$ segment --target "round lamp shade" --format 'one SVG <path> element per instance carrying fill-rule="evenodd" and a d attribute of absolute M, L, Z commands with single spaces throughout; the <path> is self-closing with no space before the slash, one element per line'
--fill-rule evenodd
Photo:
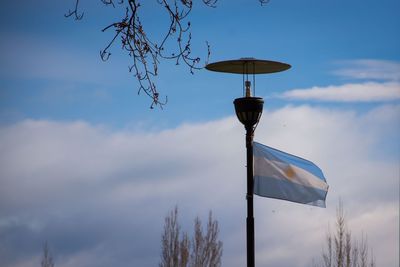
<path fill-rule="evenodd" d="M 255 59 L 256 58 L 242 58 L 237 60 L 233 60 L 221 61 L 208 64 L 205 68 L 208 70 L 212 71 L 229 73 L 240 74 L 263 74 L 279 72 L 284 71 L 292 67 L 288 64 L 275 61 Z"/>

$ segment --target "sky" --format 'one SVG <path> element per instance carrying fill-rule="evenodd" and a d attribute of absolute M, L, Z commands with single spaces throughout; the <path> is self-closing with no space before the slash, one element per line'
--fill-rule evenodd
<path fill-rule="evenodd" d="M 161 97 L 168 96 L 168 104 L 162 109 L 150 109 L 151 101 L 143 94 L 138 95 L 136 81 L 128 71 L 129 57 L 116 45 L 108 62 L 102 62 L 98 54 L 113 34 L 100 31 L 125 11 L 106 7 L 99 1 L 80 0 L 85 19 L 77 22 L 63 16 L 74 5 L 74 1 L 19 1 L 3 0 L 0 16 L 0 265 L 5 267 L 40 266 L 43 244 L 47 242 L 56 267 L 157 266 L 160 261 L 162 230 L 165 216 L 177 205 L 182 230 L 191 233 L 196 215 L 205 221 L 210 210 L 218 221 L 223 249 L 222 266 L 244 266 L 246 261 L 245 236 L 245 192 L 246 182 L 244 129 L 235 116 L 232 101 L 242 95 L 242 76 L 198 70 L 192 75 L 183 65 L 176 66 L 173 62 L 161 62 L 157 84 Z M 392 0 L 307 1 L 273 0 L 263 7 L 255 0 L 219 0 L 216 8 L 207 8 L 196 0 L 191 16 L 193 52 L 204 58 L 207 40 L 211 47 L 210 62 L 249 57 L 285 62 L 293 66 L 289 71 L 257 76 L 256 93 L 265 99 L 263 114 L 255 134 L 256 141 L 312 161 L 322 169 L 330 187 L 325 209 L 255 196 L 256 266 L 309 266 L 321 256 L 327 229 L 333 229 L 338 201 L 343 201 L 347 225 L 356 241 L 366 235 L 377 266 L 399 267 L 400 94 L 400 2 Z M 156 4 L 149 1 L 142 5 L 144 27 L 156 39 L 165 30 L 166 15 Z"/>

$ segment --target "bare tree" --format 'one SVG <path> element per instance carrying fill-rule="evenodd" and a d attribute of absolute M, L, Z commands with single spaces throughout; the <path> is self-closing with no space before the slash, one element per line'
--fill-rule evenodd
<path fill-rule="evenodd" d="M 222 248 L 223 244 L 218 239 L 219 230 L 217 221 L 213 220 L 211 211 L 210 211 L 205 234 L 203 231 L 200 218 L 196 217 L 194 225 L 194 235 L 191 242 L 187 233 L 181 233 L 181 228 L 177 220 L 178 210 L 177 206 L 175 209 L 168 214 L 165 219 L 164 230 L 162 237 L 162 249 L 160 267 L 217 267 L 221 266 Z"/>
<path fill-rule="evenodd" d="M 175 209 L 168 214 L 165 219 L 164 230 L 162 237 L 162 259 L 160 267 L 165 267 L 180 266 L 178 262 L 186 262 L 187 255 L 186 254 L 186 250 L 188 250 L 187 243 L 189 242 L 186 236 L 183 239 L 181 243 L 179 240 L 180 230 L 180 226 L 178 223 L 177 218 L 178 210 L 176 206 Z M 181 253 L 182 250 L 185 253 Z M 181 259 L 183 255 L 184 259 Z"/>
<path fill-rule="evenodd" d="M 222 242 L 218 240 L 218 235 L 219 231 L 218 226 L 218 222 L 213 220 L 211 210 L 209 214 L 206 233 L 204 235 L 202 228 L 200 219 L 197 217 L 195 220 L 194 235 L 192 243 L 191 266 L 195 267 L 212 266 L 221 266 L 222 246 Z"/>
<path fill-rule="evenodd" d="M 340 200 L 337 210 L 336 217 L 336 230 L 333 235 L 330 230 L 328 230 L 326 240 L 326 245 L 325 249 L 322 253 L 320 263 L 314 264 L 315 267 L 371 267 L 375 266 L 375 260 L 373 254 L 368 245 L 366 236 L 362 236 L 361 242 L 352 239 L 351 232 L 347 227 L 343 208 L 343 204 Z"/>
<path fill-rule="evenodd" d="M 201 69 L 200 65 L 201 59 L 197 56 L 193 56 L 191 52 L 191 43 L 192 37 L 190 29 L 191 24 L 188 19 L 193 7 L 193 0 L 155 0 L 165 12 L 169 18 L 169 22 L 165 26 L 165 35 L 160 37 L 160 42 L 150 39 L 145 27 L 142 23 L 141 16 L 141 4 L 146 1 L 136 0 L 100 0 L 104 5 L 108 6 L 117 7 L 125 9 L 125 14 L 119 21 L 114 22 L 102 29 L 103 32 L 110 30 L 114 30 L 114 35 L 106 46 L 100 52 L 101 59 L 106 62 L 111 55 L 110 49 L 115 42 L 119 40 L 123 50 L 125 50 L 132 59 L 132 63 L 128 70 L 133 73 L 139 84 L 138 93 L 143 92 L 152 99 L 151 109 L 156 105 L 161 107 L 167 103 L 167 98 L 160 100 L 159 94 L 153 81 L 154 77 L 158 75 L 158 65 L 161 60 L 170 60 L 175 61 L 177 65 L 181 62 L 188 66 L 191 73 L 197 69 Z M 81 20 L 85 14 L 79 11 L 79 0 L 75 0 L 74 8 L 66 13 L 64 17 L 72 17 L 76 20 Z M 217 0 L 201 0 L 207 7 L 216 7 Z M 170 39 L 176 44 L 174 49 L 170 50 L 166 48 L 167 44 Z M 208 52 L 206 63 L 210 55 L 210 45 L 206 42 Z M 263 5 L 270 1 L 268 0 L 258 0 Z"/>
<path fill-rule="evenodd" d="M 46 241 L 43 247 L 43 254 L 41 262 L 41 267 L 54 267 L 54 264 L 53 259 L 49 251 L 48 245 Z"/>

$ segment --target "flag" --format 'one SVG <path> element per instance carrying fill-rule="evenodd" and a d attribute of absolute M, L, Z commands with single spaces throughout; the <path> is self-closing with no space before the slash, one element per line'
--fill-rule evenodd
<path fill-rule="evenodd" d="M 321 207 L 325 207 L 325 201 L 328 189 L 328 185 L 324 176 L 320 168 L 310 161 L 298 157 L 258 143 L 254 141 L 253 145 L 254 167 L 254 193 L 260 196 L 285 200 L 305 204 L 317 206 Z"/>

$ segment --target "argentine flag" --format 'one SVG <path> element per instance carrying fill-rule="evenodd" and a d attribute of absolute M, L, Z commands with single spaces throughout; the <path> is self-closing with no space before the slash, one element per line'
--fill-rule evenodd
<path fill-rule="evenodd" d="M 325 201 L 328 189 L 328 185 L 322 172 L 314 163 L 296 156 L 283 152 L 256 142 L 253 142 L 254 169 L 254 193 L 260 196 L 285 200 L 305 204 L 317 206 L 321 207 L 325 207 Z"/>

